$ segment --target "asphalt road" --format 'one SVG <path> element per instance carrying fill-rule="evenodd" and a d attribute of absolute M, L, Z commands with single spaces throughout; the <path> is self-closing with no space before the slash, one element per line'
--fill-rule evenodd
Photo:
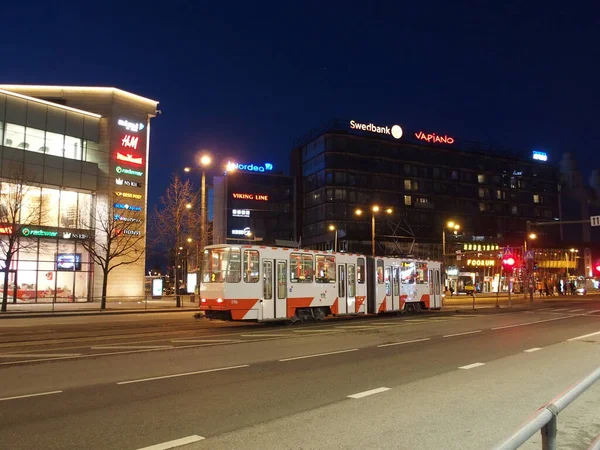
<path fill-rule="evenodd" d="M 459 314 L 451 312 L 414 316 L 340 320 L 301 326 L 272 326 L 191 321 L 189 313 L 115 318 L 53 318 L 46 322 L 24 322 L 0 329 L 0 372 L 3 382 L 0 392 L 0 447 L 14 449 L 112 449 L 169 448 L 178 443 L 200 449 L 423 448 L 486 449 L 507 435 L 542 404 L 600 365 L 600 301 L 578 301 L 565 304 L 539 305 L 531 311 L 484 310 Z M 600 389 L 596 388 L 564 414 L 560 437 L 574 448 L 584 448 L 594 434 L 600 433 Z"/>

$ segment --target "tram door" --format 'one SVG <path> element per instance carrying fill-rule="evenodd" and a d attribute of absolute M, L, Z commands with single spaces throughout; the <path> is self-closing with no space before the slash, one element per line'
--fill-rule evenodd
<path fill-rule="evenodd" d="M 275 318 L 287 318 L 287 260 L 276 260 L 277 270 L 277 289 L 275 307 Z"/>
<path fill-rule="evenodd" d="M 430 308 L 440 308 L 442 305 L 441 278 L 440 269 L 432 269 L 429 274 L 430 286 Z"/>
<path fill-rule="evenodd" d="M 402 305 L 400 299 L 400 271 L 399 266 L 392 266 L 392 310 L 400 310 Z"/>
<path fill-rule="evenodd" d="M 338 267 L 338 314 L 344 314 L 348 313 L 347 294 L 347 287 L 346 266 L 343 264 L 339 264 Z"/>
<path fill-rule="evenodd" d="M 263 259 L 263 287 L 262 310 L 262 318 L 263 320 L 275 318 L 275 309 L 274 286 L 274 272 L 273 267 L 274 261 Z"/>
<path fill-rule="evenodd" d="M 354 264 L 346 264 L 347 278 L 347 293 L 346 291 L 347 298 L 346 302 L 347 308 L 348 313 L 355 313 L 356 291 L 356 268 Z"/>
<path fill-rule="evenodd" d="M 385 292 L 386 300 L 386 304 L 385 311 L 389 311 L 394 309 L 394 300 L 392 294 L 392 272 L 390 266 L 385 266 L 384 273 Z"/>

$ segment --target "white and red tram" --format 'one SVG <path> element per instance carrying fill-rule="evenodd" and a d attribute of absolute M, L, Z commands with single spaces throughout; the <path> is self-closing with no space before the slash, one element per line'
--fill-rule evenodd
<path fill-rule="evenodd" d="M 328 315 L 370 314 L 440 308 L 442 303 L 441 262 L 403 258 L 381 257 L 372 258 L 364 255 L 261 246 L 227 244 L 206 246 L 203 257 L 203 271 L 200 292 L 200 308 L 207 318 L 226 320 L 280 321 L 285 320 L 319 320 Z"/>

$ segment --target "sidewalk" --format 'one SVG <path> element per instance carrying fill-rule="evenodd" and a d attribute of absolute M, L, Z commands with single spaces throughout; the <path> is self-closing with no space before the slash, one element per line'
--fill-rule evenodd
<path fill-rule="evenodd" d="M 513 307 L 521 307 L 538 306 L 556 303 L 574 302 L 595 301 L 600 300 L 600 292 L 594 292 L 584 295 L 578 295 L 574 296 L 570 295 L 554 296 L 547 297 L 545 296 L 534 295 L 533 300 L 532 304 L 528 294 L 526 298 L 523 294 L 515 294 L 511 295 L 510 304 Z M 475 309 L 491 308 L 495 308 L 497 303 L 502 308 L 510 307 L 507 293 L 502 293 L 497 296 L 494 294 L 480 294 L 475 296 Z M 473 297 L 464 295 L 444 298 L 442 310 L 473 309 Z"/>
<path fill-rule="evenodd" d="M 0 313 L 0 320 L 4 318 L 33 317 L 38 317 L 55 315 L 68 316 L 66 315 L 99 314 L 119 314 L 138 313 L 145 312 L 149 313 L 156 312 L 179 312 L 187 310 L 191 312 L 198 309 L 198 298 L 196 295 L 194 303 L 191 295 L 181 295 L 181 307 L 176 307 L 176 300 L 174 296 L 163 297 L 162 299 L 154 299 L 150 298 L 144 299 L 107 299 L 106 307 L 105 311 L 100 309 L 100 301 L 68 303 L 27 303 L 23 302 L 13 303 L 9 300 L 6 313 Z"/>

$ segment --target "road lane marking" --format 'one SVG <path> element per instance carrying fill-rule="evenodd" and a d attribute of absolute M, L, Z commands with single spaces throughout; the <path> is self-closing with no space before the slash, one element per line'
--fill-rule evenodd
<path fill-rule="evenodd" d="M 524 350 L 524 352 L 529 353 L 535 352 L 541 350 L 541 348 L 529 348 L 531 349 Z"/>
<path fill-rule="evenodd" d="M 431 320 L 425 319 L 408 319 L 404 321 L 408 323 L 421 323 L 428 322 Z"/>
<path fill-rule="evenodd" d="M 290 333 L 291 334 L 242 334 L 239 336 L 244 337 L 251 337 L 255 338 L 260 337 L 293 337 L 294 335 Z"/>
<path fill-rule="evenodd" d="M 560 311 L 565 311 L 569 309 L 570 308 L 560 308 L 558 309 L 554 309 L 552 310 L 557 312 Z"/>
<path fill-rule="evenodd" d="M 593 311 L 589 311 L 588 314 L 592 314 L 600 312 L 600 310 L 591 310 Z"/>
<path fill-rule="evenodd" d="M 17 396 L 2 398 L 0 398 L 0 401 L 3 401 L 17 399 L 33 397 L 50 395 L 55 394 L 62 393 L 63 391 L 58 390 L 60 391 L 52 391 L 40 393 L 29 394 Z"/>
<path fill-rule="evenodd" d="M 459 369 L 462 369 L 467 370 L 485 365 L 485 363 L 482 363 L 478 362 L 476 363 L 475 363 L 459 367 Z"/>
<path fill-rule="evenodd" d="M 573 312 L 571 313 L 584 311 L 587 309 L 582 308 L 584 309 L 575 309 L 567 311 L 569 312 Z"/>
<path fill-rule="evenodd" d="M 204 437 L 196 435 L 192 435 L 190 436 L 170 441 L 154 445 L 138 449 L 139 450 L 166 450 L 185 445 L 200 441 L 206 439 Z"/>
<path fill-rule="evenodd" d="M 382 387 L 378 388 L 362 392 L 355 394 L 349 395 L 346 397 L 354 399 L 358 399 L 372 395 L 379 393 L 385 392 L 391 390 L 391 388 L 385 387 Z"/>
<path fill-rule="evenodd" d="M 336 328 L 343 329 L 347 329 L 351 330 L 354 329 L 359 330 L 363 329 L 365 330 L 370 329 L 374 329 L 381 328 L 381 326 L 358 325 L 348 325 L 346 326 L 336 326 Z"/>
<path fill-rule="evenodd" d="M 357 351 L 360 349 L 347 349 L 349 350 L 344 350 L 331 352 L 316 354 L 287 358 L 278 360 L 279 362 L 283 362 L 309 358 L 325 356 L 351 352 Z"/>
<path fill-rule="evenodd" d="M 249 365 L 239 365 L 237 366 L 233 366 L 221 368 L 203 370 L 199 371 L 190 372 L 168 375 L 141 379 L 124 381 L 115 383 L 118 385 L 122 385 L 142 382 L 158 380 L 163 379 L 173 378 L 194 375 L 208 373 L 223 371 L 249 367 Z"/>
<path fill-rule="evenodd" d="M 473 334 L 482 332 L 484 330 L 473 330 L 475 331 L 470 331 L 466 332 L 451 334 L 442 336 L 445 338 L 457 336 L 459 336 Z"/>
<path fill-rule="evenodd" d="M 69 357 L 80 356 L 80 353 L 64 354 L 48 354 L 22 353 L 18 354 L 16 353 L 8 353 L 6 354 L 0 354 L 0 358 L 9 358 L 13 357 L 16 358 L 31 357 L 35 358 L 37 357 L 41 358 L 54 357 Z"/>
<path fill-rule="evenodd" d="M 406 341 L 391 343 L 377 345 L 377 347 L 385 347 L 413 343 L 419 342 L 426 341 L 430 340 L 432 338 L 422 338 L 424 339 L 419 339 Z"/>
<path fill-rule="evenodd" d="M 567 341 L 573 341 L 582 339 L 593 336 L 600 335 L 600 331 L 598 332 L 596 332 L 580 336 L 568 339 Z"/>
<path fill-rule="evenodd" d="M 113 344 L 115 345 L 92 346 L 91 349 L 96 349 L 100 350 L 113 349 L 117 350 L 122 349 L 162 349 L 173 348 L 173 346 L 169 345 L 152 346 L 146 345 L 147 346 L 141 345 L 137 346 L 125 345 Z"/>
<path fill-rule="evenodd" d="M 343 332 L 338 330 L 333 329 L 328 329 L 324 330 L 293 330 L 294 333 L 340 333 Z"/>
<path fill-rule="evenodd" d="M 478 317 L 481 315 L 473 314 L 460 314 L 456 315 L 451 316 L 453 317 L 460 318 L 474 317 Z"/>
<path fill-rule="evenodd" d="M 574 317 L 572 316 L 567 316 L 563 317 L 549 319 L 539 320 L 538 321 L 528 322 L 520 324 L 516 324 L 498 327 L 491 328 L 491 330 L 497 330 L 511 328 L 529 325 L 534 324 L 547 322 L 559 320 L 570 319 Z"/>
<path fill-rule="evenodd" d="M 180 339 L 174 339 L 169 342 L 178 343 L 222 343 L 239 342 L 243 342 L 240 340 L 223 340 L 201 339 L 187 339 L 184 338 Z"/>

